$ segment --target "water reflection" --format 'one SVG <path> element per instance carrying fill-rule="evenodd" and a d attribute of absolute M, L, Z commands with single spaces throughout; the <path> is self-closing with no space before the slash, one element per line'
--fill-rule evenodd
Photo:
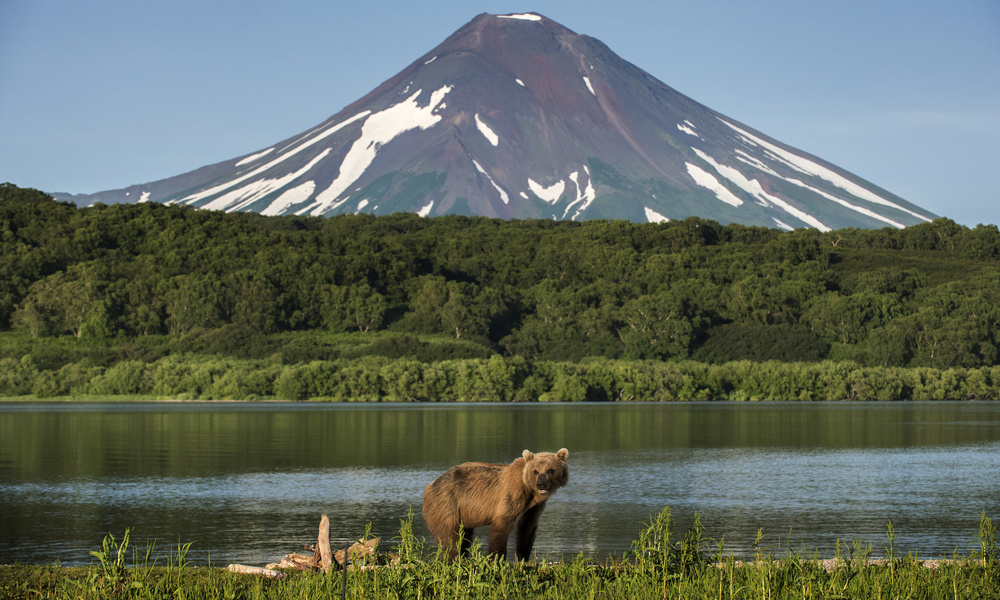
<path fill-rule="evenodd" d="M 391 540 L 412 507 L 417 535 L 428 535 L 419 514 L 422 488 L 448 466 L 467 460 L 509 462 L 526 447 L 536 450 L 570 449 L 571 482 L 551 500 L 541 523 L 535 552 L 557 556 L 622 554 L 651 515 L 670 505 L 680 534 L 698 511 L 709 537 L 725 537 L 726 548 L 740 556 L 752 553 L 758 528 L 766 534 L 765 545 L 831 554 L 838 541 L 867 540 L 881 554 L 887 522 L 892 519 L 899 549 L 927 556 L 948 555 L 973 543 L 980 511 L 1000 519 L 1000 488 L 994 475 L 1000 468 L 1000 404 L 950 404 L 836 405 L 769 404 L 481 406 L 214 405 L 0 405 L 0 561 L 85 563 L 105 532 L 132 527 L 137 539 L 159 539 L 159 546 L 194 541 L 191 556 L 197 561 L 266 563 L 313 541 L 320 513 L 331 516 L 333 536 L 343 540 L 361 534 L 370 521 L 375 533 Z"/>

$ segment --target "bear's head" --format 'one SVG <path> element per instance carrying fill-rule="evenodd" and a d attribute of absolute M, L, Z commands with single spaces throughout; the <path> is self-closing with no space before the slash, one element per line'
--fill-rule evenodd
<path fill-rule="evenodd" d="M 568 483 L 568 469 L 567 464 L 568 450 L 564 448 L 555 453 L 547 452 L 533 453 L 526 449 L 521 455 L 524 461 L 523 478 L 524 485 L 539 496 L 546 497 Z"/>

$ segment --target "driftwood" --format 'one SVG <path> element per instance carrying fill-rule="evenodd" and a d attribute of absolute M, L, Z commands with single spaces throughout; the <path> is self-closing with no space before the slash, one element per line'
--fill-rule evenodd
<path fill-rule="evenodd" d="M 310 570 L 319 567 L 316 560 L 316 556 L 295 553 L 291 553 L 282 558 L 280 562 L 267 564 L 267 568 L 272 569 L 283 569 Z"/>
<path fill-rule="evenodd" d="M 367 540 L 360 540 L 356 542 L 346 550 L 339 550 L 334 555 L 334 559 L 340 566 L 344 566 L 345 554 L 349 557 L 350 563 L 359 562 L 370 556 L 374 556 L 377 547 L 381 538 L 377 537 Z"/>
<path fill-rule="evenodd" d="M 250 566 L 235 564 L 230 564 L 227 568 L 230 572 L 257 575 L 272 578 L 282 578 L 286 575 L 281 572 L 268 568 Z"/>
<path fill-rule="evenodd" d="M 375 555 L 376 549 L 382 538 L 374 538 L 353 543 L 347 550 L 342 549 L 333 554 L 329 533 L 330 527 L 329 518 L 324 513 L 321 517 L 318 536 L 316 544 L 304 545 L 304 549 L 313 554 L 291 553 L 282 558 L 280 562 L 268 564 L 264 570 L 284 569 L 305 570 L 320 569 L 326 574 L 335 563 L 340 569 L 345 567 L 345 557 L 349 559 L 349 563 L 360 563 Z M 239 565 L 230 565 L 230 570 L 237 566 L 243 569 L 260 569 L 260 567 L 246 567 Z M 240 570 L 239 572 L 253 572 L 249 570 Z"/>
<path fill-rule="evenodd" d="M 324 573 L 328 573 L 333 561 L 330 542 L 329 528 L 330 528 L 329 520 L 326 514 L 322 514 L 319 529 L 319 534 L 316 547 L 317 549 L 316 555 L 318 564 Z"/>

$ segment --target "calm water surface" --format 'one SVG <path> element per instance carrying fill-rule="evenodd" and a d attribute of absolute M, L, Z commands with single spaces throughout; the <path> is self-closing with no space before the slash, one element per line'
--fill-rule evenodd
<path fill-rule="evenodd" d="M 105 533 L 132 528 L 134 540 L 156 540 L 159 549 L 193 541 L 190 555 L 196 562 L 264 564 L 315 541 L 320 514 L 329 514 L 335 544 L 361 535 L 370 522 L 374 533 L 390 541 L 412 507 L 417 536 L 428 536 L 420 511 L 422 489 L 449 466 L 469 460 L 511 462 L 525 447 L 537 451 L 570 450 L 571 483 L 551 499 L 541 523 L 535 552 L 553 557 L 583 555 L 598 558 L 624 553 L 649 517 L 669 505 L 681 534 L 698 512 L 708 537 L 724 539 L 726 548 L 738 556 L 750 555 L 759 529 L 765 534 L 763 545 L 782 555 L 786 548 L 832 556 L 837 542 L 867 541 L 876 555 L 884 552 L 886 523 L 893 521 L 897 550 L 934 558 L 973 548 L 981 511 L 1000 522 L 1000 403 L 788 404 L 408 405 L 184 404 L 0 404 L 0 562 L 89 564 Z"/>

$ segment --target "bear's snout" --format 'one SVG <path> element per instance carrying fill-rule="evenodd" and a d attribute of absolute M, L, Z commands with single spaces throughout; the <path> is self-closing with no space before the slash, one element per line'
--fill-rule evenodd
<path fill-rule="evenodd" d="M 546 493 L 549 487 L 549 478 L 546 473 L 542 473 L 538 475 L 536 485 L 537 489 L 541 492 Z"/>

